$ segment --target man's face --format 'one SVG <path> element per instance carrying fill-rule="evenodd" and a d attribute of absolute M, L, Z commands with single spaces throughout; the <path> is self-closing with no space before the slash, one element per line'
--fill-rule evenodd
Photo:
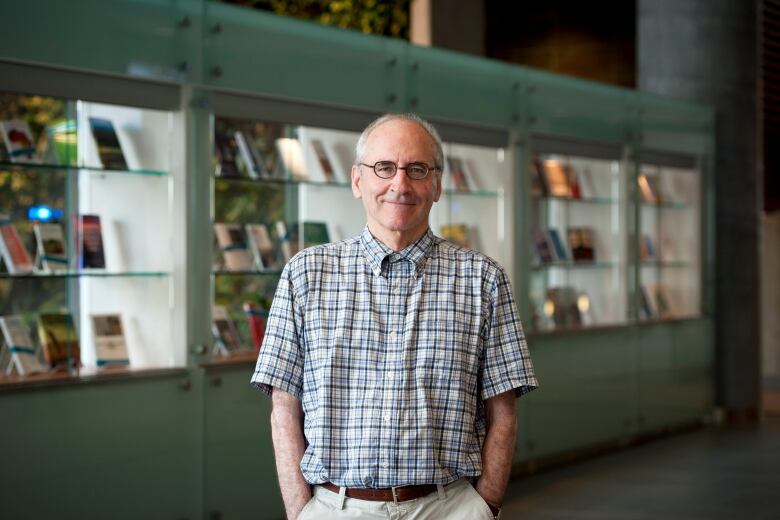
<path fill-rule="evenodd" d="M 362 199 L 366 211 L 369 228 L 381 241 L 392 236 L 401 238 L 416 239 L 427 229 L 429 213 L 434 202 L 438 201 L 441 194 L 440 172 L 431 170 L 424 179 L 414 180 L 408 177 L 405 170 L 399 169 L 392 179 L 379 178 L 370 166 L 352 166 L 352 190 L 355 197 Z M 412 162 L 422 162 L 431 167 L 435 166 L 434 141 L 427 131 L 415 123 L 403 120 L 391 120 L 374 129 L 367 138 L 363 163 L 371 165 L 379 161 L 393 161 L 401 168 Z"/>

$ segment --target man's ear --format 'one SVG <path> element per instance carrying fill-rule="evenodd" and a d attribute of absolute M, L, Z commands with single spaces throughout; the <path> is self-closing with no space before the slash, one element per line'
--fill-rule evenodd
<path fill-rule="evenodd" d="M 353 165 L 351 171 L 351 184 L 353 196 L 358 199 L 362 198 L 362 194 L 359 187 L 359 184 L 362 179 L 359 165 Z"/>
<path fill-rule="evenodd" d="M 440 198 L 442 191 L 442 180 L 443 172 L 435 173 L 435 181 L 436 185 L 434 195 L 434 202 L 438 202 Z"/>

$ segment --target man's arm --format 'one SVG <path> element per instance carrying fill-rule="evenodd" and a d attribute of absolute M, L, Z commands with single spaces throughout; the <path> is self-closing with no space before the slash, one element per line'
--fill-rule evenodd
<path fill-rule="evenodd" d="M 300 463 L 303 457 L 305 449 L 305 443 L 303 431 L 303 413 L 301 402 L 293 395 L 284 391 L 274 388 L 272 394 L 272 409 L 271 418 L 272 434 L 279 484 L 288 519 L 296 520 L 305 505 L 312 497 L 311 487 L 304 479 L 300 469 Z"/>
<path fill-rule="evenodd" d="M 516 398 L 514 389 L 497 395 L 485 401 L 487 424 L 487 431 L 482 453 L 482 473 L 475 488 L 487 503 L 495 507 L 500 507 L 502 503 L 511 472 L 516 433 L 517 429 L 515 404 Z"/>

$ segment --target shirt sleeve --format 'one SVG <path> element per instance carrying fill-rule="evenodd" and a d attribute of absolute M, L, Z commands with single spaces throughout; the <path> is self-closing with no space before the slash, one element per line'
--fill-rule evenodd
<path fill-rule="evenodd" d="M 295 294 L 295 271 L 292 261 L 283 270 L 271 307 L 263 341 L 251 381 L 252 385 L 269 395 L 272 393 L 272 388 L 278 388 L 301 399 L 302 395 L 304 356 L 299 334 L 302 320 Z"/>
<path fill-rule="evenodd" d="M 481 399 L 486 400 L 506 391 L 514 390 L 517 397 L 529 392 L 538 386 L 529 352 L 508 278 L 504 270 L 500 268 L 490 290 L 489 303 L 489 313 L 483 335 L 483 359 L 481 379 Z"/>

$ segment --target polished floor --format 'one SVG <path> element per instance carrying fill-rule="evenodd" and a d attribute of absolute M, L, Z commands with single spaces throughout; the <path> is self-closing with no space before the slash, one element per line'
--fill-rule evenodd
<path fill-rule="evenodd" d="M 647 443 L 571 466 L 545 472 L 511 482 L 505 502 L 503 519 L 559 520 L 780 520 L 780 415 L 768 415 L 760 427 L 711 427 Z"/>

